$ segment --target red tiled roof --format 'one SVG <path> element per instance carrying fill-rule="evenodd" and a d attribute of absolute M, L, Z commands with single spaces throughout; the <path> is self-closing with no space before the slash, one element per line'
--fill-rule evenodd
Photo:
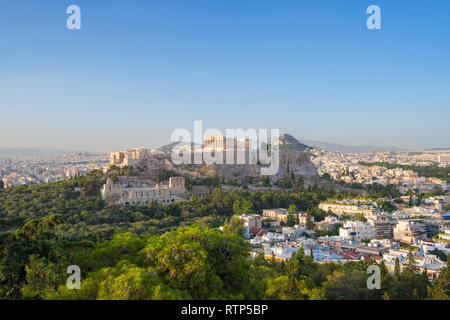
<path fill-rule="evenodd" d="M 258 232 L 263 228 L 256 227 L 254 227 L 250 229 L 249 232 L 253 234 L 258 234 Z"/>
<path fill-rule="evenodd" d="M 344 253 L 344 252 L 340 254 L 344 259 L 349 260 L 355 260 L 356 258 L 355 256 L 348 253 Z"/>
<path fill-rule="evenodd" d="M 345 254 L 346 255 L 353 258 L 354 259 L 355 259 L 360 255 L 346 251 L 343 251 L 341 255 Z"/>

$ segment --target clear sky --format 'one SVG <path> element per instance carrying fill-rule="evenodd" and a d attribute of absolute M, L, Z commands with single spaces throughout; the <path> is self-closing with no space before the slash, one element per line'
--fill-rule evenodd
<path fill-rule="evenodd" d="M 0 147 L 38 147 L 104 151 L 139 146 L 153 147 L 169 142 L 171 132 L 177 128 L 193 129 L 193 120 L 202 120 L 205 128 L 278 128 L 299 138 L 354 145 L 368 144 L 418 148 L 450 147 L 450 0 L 389 1 L 337 0 L 333 1 L 311 0 L 140 0 L 0 0 Z M 80 5 L 82 15 L 81 30 L 68 30 L 66 8 L 72 4 Z M 368 30 L 366 8 L 372 4 L 380 6 L 382 30 Z"/>

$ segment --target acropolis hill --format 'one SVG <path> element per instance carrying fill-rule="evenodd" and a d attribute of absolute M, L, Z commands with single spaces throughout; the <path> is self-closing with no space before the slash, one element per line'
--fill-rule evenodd
<path fill-rule="evenodd" d="M 172 163 L 170 152 L 157 152 L 142 148 L 131 149 L 129 150 L 111 153 L 110 164 L 118 167 L 129 166 L 136 167 L 140 173 L 150 177 L 158 173 L 162 170 L 172 171 L 182 175 L 186 175 L 194 177 L 205 177 L 216 173 L 225 179 L 241 179 L 249 176 L 255 178 L 260 178 L 260 170 L 261 164 L 255 161 L 253 165 L 249 160 L 249 142 L 247 138 L 244 144 L 246 154 L 244 163 L 240 164 L 237 160 L 233 163 L 215 164 L 186 164 L 176 165 Z M 283 134 L 271 144 L 277 144 L 280 150 L 279 154 L 280 164 L 278 172 L 274 175 L 269 177 L 271 181 L 277 181 L 287 175 L 292 175 L 301 176 L 306 179 L 313 178 L 318 176 L 317 169 L 311 161 L 311 157 L 308 146 L 300 143 L 292 136 L 287 134 Z M 205 137 L 203 152 L 211 152 L 227 151 L 226 142 L 230 138 L 220 137 Z"/>
<path fill-rule="evenodd" d="M 268 176 L 261 176 L 261 163 L 253 163 L 249 160 L 251 156 L 248 149 L 250 144 L 247 138 L 243 140 L 245 155 L 245 162 L 241 164 L 233 163 L 215 164 L 183 164 L 177 165 L 171 162 L 171 152 L 157 152 L 142 148 L 133 149 L 111 153 L 110 166 L 122 168 L 127 167 L 134 167 L 134 177 L 120 177 L 120 180 L 110 181 L 102 188 L 102 194 L 106 200 L 113 200 L 122 204 L 148 201 L 149 199 L 163 203 L 186 200 L 193 196 L 203 196 L 210 190 L 203 186 L 198 186 L 189 192 L 184 188 L 184 181 L 180 181 L 179 187 L 175 190 L 172 186 L 174 177 L 188 177 L 192 179 L 205 178 L 217 175 L 224 183 L 230 180 L 234 181 L 238 184 L 256 183 L 266 177 L 272 182 L 276 182 L 285 178 L 300 177 L 306 182 L 318 177 L 317 167 L 311 162 L 309 147 L 300 143 L 292 136 L 286 134 L 273 141 L 271 145 L 277 144 L 279 148 L 279 167 L 276 174 Z M 206 137 L 201 152 L 208 152 L 229 151 L 230 139 L 223 137 Z M 151 183 L 157 181 L 162 173 L 169 174 L 171 179 L 162 185 Z M 110 168 L 105 168 L 106 172 Z"/>

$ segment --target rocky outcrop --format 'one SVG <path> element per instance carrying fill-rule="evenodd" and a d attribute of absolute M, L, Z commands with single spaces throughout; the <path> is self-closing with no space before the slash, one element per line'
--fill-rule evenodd
<path fill-rule="evenodd" d="M 318 175 L 317 167 L 312 163 L 310 154 L 308 151 L 302 152 L 284 151 L 280 151 L 280 167 L 278 173 L 279 178 L 289 175 L 293 173 L 296 176 L 301 176 L 306 178 L 310 178 L 317 177 Z"/>
<path fill-rule="evenodd" d="M 312 148 L 300 142 L 290 134 L 282 134 L 280 137 L 272 141 L 271 144 L 274 145 L 274 144 L 278 145 L 280 151 L 293 152 L 303 152 L 312 149 Z"/>

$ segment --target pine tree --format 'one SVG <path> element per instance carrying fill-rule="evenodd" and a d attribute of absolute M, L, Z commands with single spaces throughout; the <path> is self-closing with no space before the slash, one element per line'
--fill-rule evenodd
<path fill-rule="evenodd" d="M 275 255 L 272 251 L 271 263 L 274 264 L 276 263 L 276 260 Z"/>
<path fill-rule="evenodd" d="M 400 283 L 400 267 L 399 260 L 397 257 L 395 260 L 394 278 L 394 284 L 397 285 Z"/>
<path fill-rule="evenodd" d="M 380 266 L 381 276 L 381 287 L 380 294 L 382 299 L 384 299 L 385 294 L 387 299 L 384 300 L 389 300 L 389 298 L 388 291 L 391 289 L 392 285 L 392 278 L 386 266 L 383 261 L 378 265 Z"/>
<path fill-rule="evenodd" d="M 450 300 L 450 256 L 447 260 L 447 267 L 440 270 L 439 276 L 437 280 L 433 283 L 431 287 L 428 287 L 428 293 L 430 297 L 434 300 Z"/>
<path fill-rule="evenodd" d="M 408 262 L 406 270 L 412 274 L 416 274 L 417 273 L 417 269 L 414 257 L 412 248 L 409 249 L 408 258 Z"/>

